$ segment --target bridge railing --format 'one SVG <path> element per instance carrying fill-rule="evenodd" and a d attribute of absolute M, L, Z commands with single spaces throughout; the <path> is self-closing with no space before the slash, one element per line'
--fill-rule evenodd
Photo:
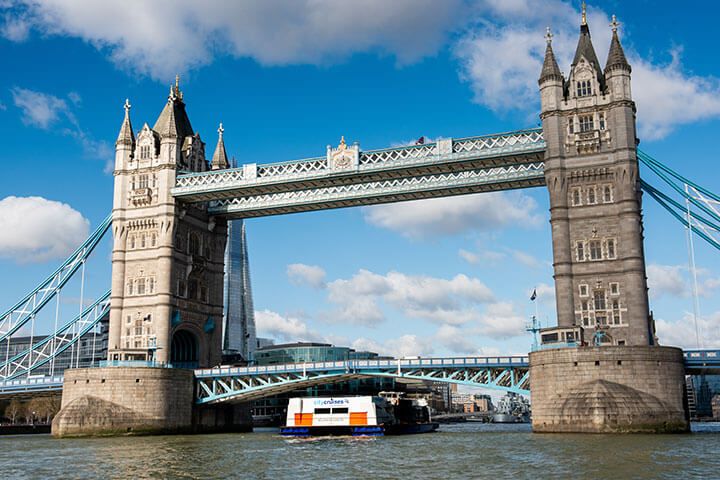
<path fill-rule="evenodd" d="M 219 367 L 207 369 L 195 369 L 195 376 L 200 378 L 205 377 L 213 377 L 227 375 L 251 375 L 325 370 L 350 370 L 378 368 L 426 368 L 435 367 L 442 368 L 465 367 L 524 367 L 528 365 L 528 356 L 507 356 L 503 357 L 460 357 L 378 360 L 355 360 L 328 362 L 313 362 L 247 367 Z"/>
<path fill-rule="evenodd" d="M 545 150 L 545 145 L 542 129 L 537 128 L 489 135 L 456 139 L 448 138 L 432 143 L 363 151 L 358 152 L 357 172 L 373 172 L 379 169 L 435 163 L 455 160 Z M 346 169 L 334 170 L 327 157 L 317 157 L 307 159 L 265 164 L 246 164 L 239 168 L 204 172 L 184 173 L 177 176 L 174 194 L 180 196 L 193 193 L 197 190 L 208 191 L 231 185 L 235 187 L 256 186 L 267 183 L 323 176 L 336 173 L 347 174 Z"/>

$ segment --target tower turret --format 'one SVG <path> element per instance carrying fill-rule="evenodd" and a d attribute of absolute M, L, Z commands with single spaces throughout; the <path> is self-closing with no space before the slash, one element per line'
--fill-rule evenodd
<path fill-rule="evenodd" d="M 631 75 L 632 69 L 628 62 L 618 36 L 618 23 L 615 15 L 613 15 L 611 24 L 612 30 L 612 38 L 609 52 L 604 73 L 611 92 L 612 100 L 631 100 Z"/>
<path fill-rule="evenodd" d="M 122 169 L 126 168 L 133 154 L 135 146 L 135 138 L 129 114 L 131 107 L 129 99 L 126 99 L 124 105 L 125 115 L 116 142 L 116 154 L 115 169 Z"/>
<path fill-rule="evenodd" d="M 212 158 L 211 165 L 211 169 L 214 170 L 225 169 L 229 168 L 229 163 L 224 143 L 223 137 L 224 129 L 221 122 L 218 129 L 218 142 L 214 153 Z"/>
<path fill-rule="evenodd" d="M 546 36 L 546 48 L 542 71 L 539 80 L 541 95 L 541 108 L 543 112 L 556 110 L 560 108 L 560 103 L 563 99 L 563 93 L 564 79 L 556 60 L 552 46 L 552 42 L 553 34 L 548 26 Z"/>

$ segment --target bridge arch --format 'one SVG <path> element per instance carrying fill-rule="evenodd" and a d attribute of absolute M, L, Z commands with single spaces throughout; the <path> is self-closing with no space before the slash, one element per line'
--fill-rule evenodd
<path fill-rule="evenodd" d="M 179 328 L 174 332 L 172 336 L 170 358 L 170 363 L 175 366 L 191 368 L 197 367 L 200 359 L 200 343 L 196 334 L 189 329 L 183 328 Z"/>

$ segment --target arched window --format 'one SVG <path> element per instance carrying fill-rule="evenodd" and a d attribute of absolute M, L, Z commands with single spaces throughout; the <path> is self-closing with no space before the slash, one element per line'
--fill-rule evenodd
<path fill-rule="evenodd" d="M 582 80 L 577 82 L 577 96 L 582 97 L 592 95 L 592 84 L 591 80 Z"/>
<path fill-rule="evenodd" d="M 154 232 L 151 236 L 151 246 L 156 246 L 157 242 L 157 236 Z"/>
<path fill-rule="evenodd" d="M 145 248 L 146 246 L 146 236 L 147 235 L 143 234 L 141 236 L 141 248 Z"/>
<path fill-rule="evenodd" d="M 195 233 L 191 233 L 189 237 L 189 255 L 200 256 L 200 248 L 201 248 L 199 236 Z"/>

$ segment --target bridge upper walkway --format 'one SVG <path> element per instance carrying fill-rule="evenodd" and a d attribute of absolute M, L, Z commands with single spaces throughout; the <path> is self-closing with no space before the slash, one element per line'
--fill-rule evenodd
<path fill-rule="evenodd" d="M 325 157 L 270 164 L 247 164 L 239 168 L 178 175 L 172 195 L 186 202 L 210 202 L 209 209 L 212 213 L 232 218 L 260 216 L 446 196 L 544 185 L 543 159 L 546 147 L 541 128 L 459 139 L 449 138 L 426 144 L 366 151 L 360 151 L 358 146 L 341 146 L 337 149 L 329 148 Z"/>

